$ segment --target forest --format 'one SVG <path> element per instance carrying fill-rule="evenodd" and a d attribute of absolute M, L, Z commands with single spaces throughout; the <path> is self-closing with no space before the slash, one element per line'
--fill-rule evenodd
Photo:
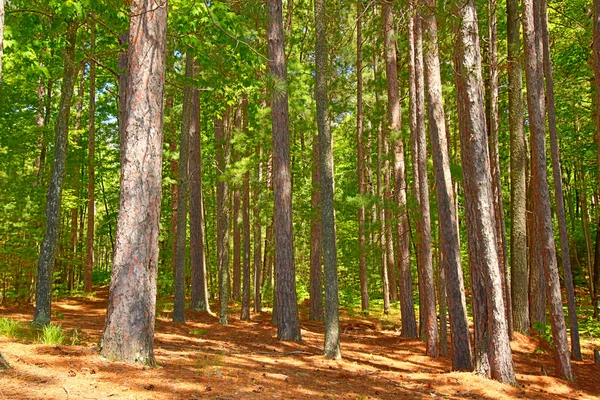
<path fill-rule="evenodd" d="M 0 398 L 248 399 L 289 398 L 389 399 L 398 397 L 587 399 L 600 396 L 600 0 L 0 0 Z"/>

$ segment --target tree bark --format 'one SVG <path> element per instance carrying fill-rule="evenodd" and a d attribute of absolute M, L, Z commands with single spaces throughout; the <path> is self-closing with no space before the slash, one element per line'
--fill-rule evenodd
<path fill-rule="evenodd" d="M 535 225 L 538 229 L 538 240 L 541 250 L 540 254 L 544 267 L 547 296 L 549 301 L 552 330 L 555 344 L 554 353 L 557 375 L 568 380 L 573 379 L 561 297 L 550 205 L 549 190 L 546 172 L 546 151 L 544 111 L 545 107 L 542 61 L 540 26 L 538 24 L 541 20 L 538 8 L 534 13 L 534 5 L 532 0 L 523 0 L 523 26 L 525 42 L 525 49 L 527 93 L 531 135 L 532 158 L 531 163 L 532 167 L 533 211 Z"/>
<path fill-rule="evenodd" d="M 154 2 L 135 0 L 131 4 L 130 45 L 128 54 L 129 70 L 126 140 L 123 157 L 122 171 L 122 182 L 115 251 L 106 320 L 101 347 L 103 356 L 112 360 L 155 365 L 153 344 L 155 313 L 159 223 L 162 186 L 162 161 L 164 85 L 165 73 L 167 13 L 166 5 L 157 6 Z M 148 54 L 152 55 L 151 60 L 147 59 Z"/>
<path fill-rule="evenodd" d="M 39 325 L 45 325 L 49 323 L 51 318 L 51 300 L 53 271 L 59 239 L 60 215 L 62 200 L 62 188 L 65 174 L 69 128 L 70 110 L 70 105 L 74 90 L 78 69 L 75 63 L 75 52 L 78 24 L 74 21 L 69 21 L 67 26 L 66 39 L 63 57 L 63 80 L 61 86 L 61 96 L 58 115 L 55 127 L 55 151 L 53 171 L 47 195 L 46 224 L 45 234 L 38 263 L 38 273 L 36 295 L 36 305 L 33 323 Z"/>
<path fill-rule="evenodd" d="M 461 150 L 468 238 L 469 257 L 473 282 L 480 281 L 477 285 L 485 288 L 485 297 L 481 299 L 474 297 L 474 303 L 481 301 L 486 302 L 486 306 L 474 307 L 476 356 L 489 354 L 490 376 L 500 382 L 517 385 L 512 359 L 501 274 L 496 236 L 492 181 L 487 141 L 485 110 L 481 64 L 481 54 L 479 46 L 478 20 L 474 0 L 466 0 L 459 9 L 459 16 L 461 20 L 456 47 L 457 70 L 456 77 L 458 92 L 458 105 L 461 136 Z"/>
<path fill-rule="evenodd" d="M 594 8 L 593 17 L 593 49 L 595 96 L 595 122 L 597 150 L 597 166 L 599 171 L 598 176 L 600 182 L 600 0 L 594 0 L 593 4 Z M 591 294 L 594 299 L 594 313 L 596 314 L 596 318 L 600 319 L 600 272 L 595 274 L 594 278 L 597 284 L 594 293 Z M 596 267 L 600 270 L 600 261 L 596 261 Z M 590 280 L 592 280 L 592 276 L 590 276 Z"/>
<path fill-rule="evenodd" d="M 523 334 L 529 334 L 529 308 L 528 291 L 529 273 L 527 261 L 527 236 L 526 199 L 527 195 L 526 184 L 526 164 L 527 160 L 525 136 L 523 125 L 522 78 L 520 32 L 519 0 L 507 0 L 507 28 L 509 115 L 510 145 L 511 210 L 511 278 L 512 304 L 514 329 Z"/>
<path fill-rule="evenodd" d="M 230 157 L 230 147 L 228 133 L 225 127 L 225 121 L 228 117 L 229 112 L 227 111 L 222 115 L 214 118 L 214 122 L 216 149 L 217 183 L 216 208 L 217 206 L 217 245 L 219 280 L 219 296 L 220 314 L 219 323 L 222 325 L 228 325 L 228 313 L 229 291 L 228 279 L 229 274 L 229 185 L 224 179 L 225 173 L 229 165 Z"/>
<path fill-rule="evenodd" d="M 383 27 L 385 50 L 388 105 L 388 121 L 393 142 L 394 164 L 394 172 L 395 180 L 394 184 L 395 202 L 398 209 L 398 220 L 395 225 L 398 239 L 397 254 L 397 260 L 399 275 L 400 298 L 402 329 L 402 337 L 416 337 L 416 323 L 412 293 L 412 279 L 410 271 L 410 247 L 409 238 L 410 230 L 408 220 L 405 161 L 404 154 L 404 144 L 401 134 L 401 114 L 400 97 L 398 85 L 397 59 L 396 52 L 396 42 L 393 21 L 393 6 L 391 2 L 385 2 L 382 7 Z"/>
<path fill-rule="evenodd" d="M 547 0 L 541 0 L 541 19 L 542 25 L 541 29 L 543 42 L 543 56 L 547 106 L 548 125 L 550 136 L 550 142 L 556 203 L 556 211 L 558 222 L 561 245 L 562 261 L 564 272 L 564 277 L 568 303 L 571 343 L 571 354 L 574 360 L 582 361 L 580 345 L 573 279 L 571 268 L 566 218 L 562 180 L 562 169 L 560 159 L 560 154 L 558 144 L 554 95 L 554 86 L 552 74 L 552 64 L 550 56 L 550 49 L 547 10 Z"/>
<path fill-rule="evenodd" d="M 261 291 L 263 278 L 261 273 L 262 269 L 262 227 L 260 217 L 260 204 L 259 200 L 262 190 L 263 172 L 262 151 L 262 147 L 258 146 L 257 151 L 258 159 L 259 157 L 257 172 L 257 181 L 254 193 L 253 216 L 253 221 L 254 225 L 253 230 L 253 240 L 254 244 L 253 248 L 254 270 L 254 312 L 257 313 L 262 312 L 262 295 Z"/>
<path fill-rule="evenodd" d="M 314 0 L 316 42 L 315 53 L 316 82 L 315 84 L 319 141 L 321 205 L 323 245 L 323 255 L 325 290 L 325 331 L 324 354 L 325 358 L 334 359 L 341 359 L 340 344 L 338 273 L 336 233 L 335 229 L 333 139 L 330 128 L 328 114 L 327 62 L 328 50 L 326 24 L 326 0 Z"/>
<path fill-rule="evenodd" d="M 187 207 L 189 183 L 189 154 L 191 107 L 193 87 L 190 82 L 194 77 L 194 57 L 189 49 L 186 54 L 185 69 L 185 74 L 186 82 L 184 86 L 183 92 L 182 120 L 180 138 L 178 181 L 178 194 L 176 243 L 175 262 L 175 284 L 173 322 L 185 323 L 185 282 L 187 254 L 186 238 L 187 230 Z"/>
<path fill-rule="evenodd" d="M 88 200 L 86 255 L 84 286 L 84 292 L 88 293 L 92 291 L 92 279 L 94 264 L 94 244 L 95 222 L 95 152 L 95 131 L 96 69 L 95 61 L 91 61 L 89 75 L 89 121 L 88 144 Z M 90 45 L 93 53 L 95 51 L 96 37 L 96 31 L 95 24 L 91 24 Z"/>
<path fill-rule="evenodd" d="M 321 201 L 319 151 L 319 138 L 316 134 L 313 139 L 313 150 L 312 161 L 313 165 L 312 172 L 312 184 L 311 203 L 312 213 L 310 244 L 311 244 L 310 257 L 310 302 L 309 319 L 319 321 L 323 321 L 323 260 L 322 251 L 323 247 L 322 234 Z"/>
<path fill-rule="evenodd" d="M 200 127 L 200 114 L 199 89 L 195 88 L 192 91 L 189 131 L 190 130 L 189 178 L 190 186 L 190 252 L 191 274 L 191 308 L 197 310 L 206 311 L 210 311 L 207 283 L 206 257 L 205 248 L 204 213 L 204 207 L 202 187 L 202 145 Z"/>
<path fill-rule="evenodd" d="M 431 222 L 429 198 L 429 181 L 427 169 L 427 151 L 425 117 L 425 90 L 421 18 L 416 9 L 418 1 L 412 0 L 412 6 L 416 8 L 413 12 L 413 27 L 412 32 L 414 36 L 414 82 L 415 100 L 414 109 L 416 145 L 416 166 L 418 171 L 416 175 L 418 188 L 417 193 L 419 208 L 419 217 L 417 227 L 419 234 L 419 250 L 417 262 L 418 273 L 419 309 L 419 337 L 426 338 L 425 307 L 423 299 L 425 299 L 425 269 L 432 269 L 431 238 Z"/>
<path fill-rule="evenodd" d="M 0 0 L 0 81 L 1 83 L 3 77 L 2 73 L 3 73 L 2 67 L 3 65 L 2 61 L 3 55 L 4 28 L 5 8 L 5 4 L 6 0 Z"/>
<path fill-rule="evenodd" d="M 274 231 L 276 254 L 275 260 L 276 294 L 277 300 L 278 340 L 301 340 L 297 301 L 293 241 L 292 206 L 292 198 L 290 154 L 288 96 L 286 87 L 285 91 L 273 96 L 271 106 L 272 112 L 273 144 L 273 177 L 274 199 Z M 268 33 L 268 54 L 271 74 L 283 84 L 287 85 L 287 77 L 282 17 L 282 0 L 268 0 L 268 14 L 269 18 Z"/>
<path fill-rule="evenodd" d="M 513 337 L 512 304 L 506 239 L 505 217 L 502 190 L 499 151 L 499 92 L 498 59 L 497 16 L 497 0 L 488 0 L 488 21 L 489 43 L 488 51 L 489 69 L 489 101 L 488 140 L 492 181 L 493 201 L 495 219 L 496 237 L 503 295 L 504 299 L 508 332 L 511 341 Z"/>
<path fill-rule="evenodd" d="M 242 208 L 243 248 L 243 258 L 242 297 L 241 320 L 246 321 L 250 321 L 250 258 L 251 250 L 250 227 L 250 174 L 248 170 L 244 175 L 243 185 Z M 242 127 L 244 134 L 248 135 L 248 117 L 247 112 L 248 104 L 248 100 L 244 98 L 241 103 L 243 120 Z"/>
<path fill-rule="evenodd" d="M 365 211 L 364 198 L 366 193 L 365 172 L 364 126 L 363 82 L 362 41 L 362 17 L 363 7 L 362 0 L 357 0 L 357 62 L 356 66 L 357 82 L 357 162 L 358 184 L 359 194 L 361 203 L 359 209 L 358 215 L 359 231 L 359 270 L 361 297 L 361 310 L 368 313 L 369 305 L 367 262 L 366 235 L 365 230 Z"/>

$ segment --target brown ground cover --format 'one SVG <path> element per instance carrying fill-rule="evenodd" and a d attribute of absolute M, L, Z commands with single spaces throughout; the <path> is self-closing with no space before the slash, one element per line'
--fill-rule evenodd
<path fill-rule="evenodd" d="M 322 356 L 323 325 L 302 318 L 303 343 L 283 343 L 276 340 L 276 329 L 270 322 L 270 313 L 254 315 L 251 322 L 239 322 L 239 313 L 231 314 L 229 326 L 219 326 L 217 316 L 188 310 L 186 325 L 172 323 L 168 312 L 158 315 L 155 339 L 156 368 L 108 362 L 98 354 L 98 344 L 105 318 L 107 290 L 97 292 L 96 297 L 63 299 L 53 304 L 53 310 L 63 315 L 63 319 L 55 319 L 67 332 L 77 329 L 80 345 L 49 346 L 30 343 L 19 343 L 0 336 L 0 351 L 14 368 L 0 372 L 0 399 L 315 399 L 395 399 L 399 398 L 498 399 L 522 398 L 545 399 L 587 399 L 600 398 L 600 367 L 592 364 L 592 343 L 584 341 L 584 362 L 573 362 L 575 382 L 569 383 L 553 377 L 554 370 L 552 354 L 536 351 L 537 341 L 520 335 L 512 344 L 517 375 L 521 388 L 514 388 L 467 373 L 451 372 L 450 358 L 432 359 L 424 355 L 424 344 L 416 340 L 402 339 L 396 330 L 382 330 L 378 318 L 342 317 L 342 361 L 325 360 Z M 34 309 L 28 306 L 17 308 L 0 308 L 1 316 L 30 322 Z"/>

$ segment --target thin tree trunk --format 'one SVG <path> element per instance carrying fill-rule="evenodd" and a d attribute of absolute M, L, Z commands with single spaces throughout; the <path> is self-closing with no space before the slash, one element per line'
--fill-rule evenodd
<path fill-rule="evenodd" d="M 481 299 L 474 296 L 474 302 L 487 302 L 486 306 L 474 307 L 476 355 L 489 355 L 490 376 L 500 382 L 516 385 L 516 380 L 512 358 L 502 283 L 503 277 L 501 271 L 496 234 L 493 202 L 494 196 L 488 149 L 481 63 L 481 54 L 479 46 L 478 20 L 474 0 L 467 0 L 459 9 L 460 27 L 456 46 L 458 107 L 461 135 L 461 150 L 467 222 L 469 257 L 473 282 L 480 280 L 476 285 L 485 288 L 485 297 Z"/>
<path fill-rule="evenodd" d="M 394 221 L 392 207 L 393 203 L 392 184 L 392 169 L 390 161 L 391 155 L 388 135 L 389 129 L 384 129 L 383 132 L 384 176 L 384 186 L 383 211 L 385 220 L 384 231 L 384 242 L 383 246 L 385 254 L 385 266 L 387 270 L 389 297 L 391 302 L 398 302 L 398 288 L 395 270 L 396 264 L 395 259 L 393 235 L 393 229 Z"/>
<path fill-rule="evenodd" d="M 547 0 L 541 0 L 541 14 L 543 46 L 544 71 L 546 86 L 546 90 L 548 125 L 550 136 L 550 143 L 552 159 L 554 184 L 556 200 L 556 209 L 561 243 L 562 261 L 564 272 L 564 277 L 568 303 L 571 343 L 571 354 L 574 360 L 582 361 L 580 345 L 573 279 L 571 270 L 570 255 L 567 230 L 562 179 L 562 169 L 558 144 L 554 95 L 554 86 L 552 74 L 552 65 L 550 55 L 549 33 L 548 29 L 547 4 Z"/>
<path fill-rule="evenodd" d="M 449 308 L 451 323 L 451 339 L 453 346 L 453 369 L 468 370 L 472 369 L 463 280 L 460 258 L 456 214 L 454 208 L 453 190 L 450 169 L 442 95 L 436 15 L 436 0 L 424 0 L 423 21 L 424 60 L 429 116 L 429 124 L 436 182 L 436 187 L 440 228 L 441 235 L 440 242 L 444 267 L 446 272 Z M 435 292 L 433 282 L 433 272 L 428 266 L 425 270 L 425 292 L 427 305 L 426 312 L 431 322 L 427 321 L 428 333 L 428 355 L 437 356 L 437 325 L 435 319 Z M 435 350 L 433 343 L 429 344 L 430 340 L 435 342 Z"/>
<path fill-rule="evenodd" d="M 524 33 L 528 104 L 531 134 L 532 161 L 533 212 L 537 227 L 542 261 L 544 265 L 545 279 L 545 285 L 549 302 L 552 329 L 554 340 L 554 352 L 557 375 L 568 380 L 573 379 L 561 297 L 556 255 L 551 214 L 548 181 L 547 180 L 545 130 L 545 123 L 544 119 L 545 103 L 543 92 L 543 77 L 541 43 L 539 5 L 534 13 L 534 5 L 532 0 L 523 0 L 523 27 Z"/>
<path fill-rule="evenodd" d="M 246 321 L 250 321 L 250 254 L 251 250 L 250 227 L 250 174 L 248 170 L 244 176 L 243 186 L 242 211 L 243 241 L 243 260 L 242 297 L 241 320 Z M 248 135 L 248 116 L 247 112 L 248 104 L 248 100 L 244 98 L 241 103 L 243 123 L 242 128 L 244 134 Z"/>
<path fill-rule="evenodd" d="M 262 255 L 262 229 L 260 217 L 260 204 L 259 200 L 262 187 L 263 175 L 262 148 L 260 145 L 257 149 L 257 153 L 259 160 L 258 162 L 256 187 L 254 192 L 253 215 L 254 228 L 253 231 L 253 240 L 254 244 L 253 248 L 254 270 L 254 312 L 257 313 L 262 312 L 262 295 L 261 291 L 263 278 L 261 273 L 262 269 L 261 257 Z"/>
<path fill-rule="evenodd" d="M 513 337 L 512 304 L 506 238 L 505 218 L 502 191 L 499 151 L 499 107 L 498 49 L 497 26 L 497 0 L 488 0 L 489 13 L 488 20 L 489 42 L 488 52 L 489 66 L 489 98 L 488 143 L 489 149 L 495 219 L 496 237 L 503 295 L 504 299 L 508 332 L 511 341 Z"/>
<path fill-rule="evenodd" d="M 293 244 L 292 199 L 290 156 L 288 95 L 287 88 L 285 92 L 273 96 L 271 104 L 272 114 L 273 142 L 273 176 L 274 198 L 274 231 L 276 254 L 275 260 L 276 294 L 277 300 L 278 340 L 301 340 L 297 300 Z M 268 0 L 268 14 L 269 18 L 268 35 L 270 68 L 271 74 L 285 85 L 287 81 L 287 77 L 282 17 L 282 0 Z"/>
<path fill-rule="evenodd" d="M 527 196 L 526 183 L 526 145 L 523 124 L 522 75 L 520 33 L 519 0 L 507 0 L 508 83 L 509 103 L 510 159 L 511 199 L 511 282 L 514 330 L 524 334 L 529 334 L 529 304 L 528 289 L 529 275 L 527 259 L 527 235 L 526 200 Z"/>
<path fill-rule="evenodd" d="M 377 127 L 377 191 L 377 197 L 379 201 L 376 217 L 380 224 L 379 241 L 381 256 L 382 287 L 383 291 L 384 314 L 389 314 L 390 306 L 390 289 L 386 253 L 387 255 L 386 237 L 385 233 L 386 229 L 384 192 L 384 173 L 385 175 L 384 158 L 386 153 L 385 148 L 385 139 L 381 121 Z M 378 57 L 376 53 L 374 59 L 374 77 L 379 78 Z M 375 94 L 377 104 L 380 104 L 380 96 L 377 90 Z"/>
<path fill-rule="evenodd" d="M 0 83 L 2 80 L 2 76 L 3 78 L 2 71 L 3 73 L 2 67 L 3 63 L 2 62 L 3 54 L 4 28 L 5 8 L 5 4 L 6 0 L 0 0 Z"/>
<path fill-rule="evenodd" d="M 102 341 L 102 355 L 108 359 L 155 365 L 153 345 L 158 257 L 158 242 L 160 209 L 162 190 L 162 156 L 167 14 L 167 7 L 155 7 L 154 3 L 133 1 L 131 7 L 129 61 L 129 84 L 127 90 L 127 124 L 122 169 L 122 181 L 116 243 L 106 321 Z M 148 54 L 153 55 L 151 60 L 146 59 Z"/>
<path fill-rule="evenodd" d="M 359 270 L 361 297 L 361 310 L 368 313 L 369 305 L 368 280 L 367 267 L 367 256 L 365 226 L 365 207 L 364 203 L 366 194 L 365 171 L 364 126 L 363 82 L 362 41 L 362 17 L 363 7 L 362 0 L 357 0 L 357 62 L 356 66 L 357 80 L 357 166 L 359 195 L 361 201 L 358 214 L 359 230 L 359 261 L 360 265 Z"/>
<path fill-rule="evenodd" d="M 36 305 L 33 323 L 44 326 L 50 322 L 51 310 L 52 278 L 59 238 L 60 216 L 62 197 L 62 188 L 66 166 L 67 148 L 69 129 L 70 105 L 78 70 L 75 61 L 75 52 L 78 24 L 74 21 L 69 21 L 66 34 L 66 40 L 63 59 L 63 81 L 61 87 L 61 97 L 58 116 L 55 126 L 55 152 L 53 172 L 47 195 L 46 228 L 38 263 L 38 273 L 36 295 Z"/>
<path fill-rule="evenodd" d="M 431 240 L 431 221 L 429 199 L 429 182 L 427 170 L 427 157 L 425 111 L 425 94 L 422 33 L 421 18 L 416 9 L 418 1 L 412 0 L 412 6 L 414 7 L 412 20 L 414 26 L 412 30 L 414 37 L 414 80 L 415 100 L 414 109 L 416 145 L 416 159 L 418 186 L 417 196 L 419 200 L 419 217 L 417 227 L 419 231 L 419 251 L 417 263 L 418 275 L 419 307 L 419 335 L 422 339 L 426 339 L 425 306 L 424 300 L 425 296 L 425 270 L 432 267 Z"/>
<path fill-rule="evenodd" d="M 600 183 L 600 0 L 594 0 L 593 3 L 594 8 L 593 17 L 593 49 L 595 97 L 595 113 L 594 117 L 595 121 L 597 152 L 597 166 L 599 171 L 598 175 L 598 179 Z M 595 262 L 595 270 L 594 279 L 596 282 L 595 292 L 591 293 L 594 299 L 594 313 L 600 321 L 600 261 L 596 257 Z M 592 280 L 592 276 L 590 276 L 590 280 Z M 600 226 L 600 219 L 599 221 L 599 228 Z"/>
<path fill-rule="evenodd" d="M 313 150 L 312 161 L 313 165 L 312 172 L 312 184 L 311 203 L 312 213 L 310 244 L 310 302 L 309 319 L 317 321 L 323 320 L 323 260 L 322 251 L 323 247 L 322 234 L 321 201 L 319 153 L 319 137 L 315 135 L 313 139 Z"/>
<path fill-rule="evenodd" d="M 340 344 L 339 307 L 337 245 L 335 227 L 334 194 L 334 175 L 333 142 L 328 117 L 327 58 L 328 50 L 326 24 L 326 0 L 315 0 L 314 6 L 316 34 L 315 66 L 316 72 L 316 81 L 315 85 L 319 139 L 320 177 L 323 255 L 325 290 L 325 331 L 324 354 L 325 358 L 334 359 L 341 359 Z"/>
<path fill-rule="evenodd" d="M 120 52 L 118 57 L 119 67 L 119 113 L 118 117 L 120 146 L 120 165 L 123 165 L 125 161 L 124 158 L 127 139 L 128 108 L 128 102 L 129 68 L 128 52 L 126 48 L 125 51 Z M 119 36 L 119 44 L 122 46 L 127 47 L 129 43 L 129 30 Z M 121 171 L 121 185 L 122 181 L 122 169 Z"/>
<path fill-rule="evenodd" d="M 210 311 L 209 298 L 207 284 L 207 277 L 204 222 L 204 210 L 202 186 L 202 142 L 200 128 L 200 112 L 199 89 L 193 88 L 192 92 L 189 130 L 190 130 L 189 178 L 190 186 L 190 252 L 191 274 L 191 308 L 197 310 Z"/>
<path fill-rule="evenodd" d="M 390 135 L 393 142 L 394 166 L 394 173 L 395 179 L 394 186 L 395 202 L 398 209 L 397 221 L 395 225 L 398 239 L 397 254 L 397 260 L 399 275 L 400 301 L 402 326 L 402 337 L 416 337 L 416 322 L 414 310 L 414 302 L 412 296 L 412 278 L 410 272 L 410 247 L 409 236 L 410 230 L 408 220 L 405 161 L 404 152 L 404 144 L 401 134 L 401 114 L 400 97 L 398 85 L 397 59 L 396 52 L 396 43 L 393 20 L 393 6 L 391 2 L 385 2 L 382 7 L 383 29 L 385 48 L 387 86 L 388 102 L 388 121 L 390 129 Z"/>
<path fill-rule="evenodd" d="M 95 116 L 96 66 L 95 61 L 91 61 L 90 66 L 89 79 L 90 83 L 89 92 L 89 122 L 88 145 L 88 201 L 87 230 L 86 257 L 84 287 L 84 292 L 88 293 L 92 291 L 92 279 L 94 264 L 94 243 L 95 221 L 95 159 Z M 91 29 L 90 46 L 93 52 L 95 51 L 96 35 L 95 24 L 92 24 Z"/>
<path fill-rule="evenodd" d="M 224 179 L 225 172 L 229 165 L 230 153 L 230 147 L 227 129 L 225 127 L 225 121 L 228 117 L 228 110 L 220 117 L 215 117 L 214 122 L 216 147 L 217 185 L 216 208 L 217 206 L 217 245 L 219 280 L 219 294 L 220 314 L 219 323 L 222 325 L 228 325 L 228 313 L 229 291 L 228 279 L 229 274 L 229 185 Z"/>
<path fill-rule="evenodd" d="M 182 120 L 180 138 L 178 181 L 177 231 L 176 238 L 175 267 L 175 283 L 173 322 L 185 323 L 185 282 L 187 254 L 186 238 L 187 230 L 187 208 L 189 181 L 189 154 L 191 106 L 193 89 L 189 81 L 194 78 L 194 57 L 188 49 L 185 64 L 185 74 L 186 82 L 184 86 L 183 92 Z"/>

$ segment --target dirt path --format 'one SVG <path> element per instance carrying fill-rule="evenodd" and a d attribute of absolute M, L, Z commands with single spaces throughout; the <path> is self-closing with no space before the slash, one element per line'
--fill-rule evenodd
<path fill-rule="evenodd" d="M 432 359 L 424 356 L 425 347 L 420 341 L 401 339 L 396 331 L 379 331 L 377 319 L 343 318 L 342 361 L 325 360 L 322 356 L 323 326 L 303 319 L 303 343 L 282 343 L 276 340 L 276 328 L 270 324 L 270 314 L 253 315 L 253 322 L 240 322 L 237 314 L 232 314 L 230 326 L 218 326 L 218 318 L 210 314 L 190 311 L 186 313 L 187 325 L 173 324 L 168 314 L 158 315 L 155 340 L 155 352 L 158 368 L 151 368 L 108 362 L 98 355 L 97 346 L 103 328 L 106 306 L 106 290 L 102 290 L 93 298 L 63 299 L 53 305 L 53 310 L 65 317 L 54 321 L 68 331 L 77 329 L 81 346 L 52 346 L 18 343 L 0 337 L 0 351 L 14 368 L 0 373 L 0 399 L 315 399 L 388 399 L 407 398 L 488 399 L 523 398 L 546 399 L 587 399 L 600 398 L 600 367 L 592 364 L 591 343 L 584 350 L 584 362 L 574 362 L 575 383 L 568 383 L 552 377 L 554 370 L 552 356 L 547 354 L 532 354 L 537 346 L 531 339 L 519 335 L 513 343 L 514 359 L 520 388 L 514 388 L 467 373 L 450 373 L 451 361 L 447 358 Z M 1 315 L 25 321 L 31 321 L 33 307 L 0 310 Z"/>

